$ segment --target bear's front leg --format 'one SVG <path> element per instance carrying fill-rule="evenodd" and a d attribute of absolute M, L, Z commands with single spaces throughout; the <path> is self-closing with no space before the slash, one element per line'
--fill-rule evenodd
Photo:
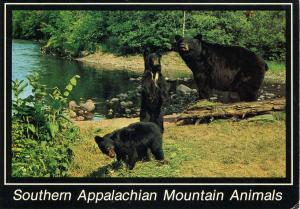
<path fill-rule="evenodd" d="M 138 156 L 137 152 L 135 148 L 134 147 L 128 155 L 128 166 L 129 170 L 132 170 L 134 167 L 138 158 Z"/>
<path fill-rule="evenodd" d="M 199 97 L 199 100 L 206 99 L 210 98 L 209 97 L 209 93 L 210 89 L 208 85 L 208 79 L 209 79 L 205 72 L 197 72 L 195 73 L 194 74 L 194 79 L 197 86 L 198 93 Z"/>

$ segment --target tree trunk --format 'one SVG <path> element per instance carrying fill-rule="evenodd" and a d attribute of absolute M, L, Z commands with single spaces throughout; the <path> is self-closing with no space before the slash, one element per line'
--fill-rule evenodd
<path fill-rule="evenodd" d="M 184 9 L 183 14 L 183 20 L 182 33 L 182 37 L 185 37 L 185 26 L 186 16 L 186 12 Z"/>
<path fill-rule="evenodd" d="M 200 101 L 191 106 L 185 111 L 177 117 L 176 122 L 177 125 L 191 124 L 208 122 L 214 119 L 225 119 L 232 118 L 243 119 L 276 111 L 281 111 L 285 110 L 285 98 L 280 98 L 276 99 L 270 100 L 251 102 L 245 102 L 226 104 L 218 103 L 214 103 L 206 101 Z"/>

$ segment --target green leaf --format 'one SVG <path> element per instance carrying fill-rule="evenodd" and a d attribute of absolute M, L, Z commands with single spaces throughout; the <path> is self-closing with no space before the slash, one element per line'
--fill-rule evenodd
<path fill-rule="evenodd" d="M 80 77 L 79 75 L 75 75 L 75 76 L 78 80 Z"/>
<path fill-rule="evenodd" d="M 63 95 L 66 97 L 68 97 L 70 93 L 69 91 L 65 91 Z"/>
<path fill-rule="evenodd" d="M 42 141 L 41 144 L 41 148 L 43 149 L 47 148 L 46 147 L 47 142 L 46 141 Z"/>
<path fill-rule="evenodd" d="M 58 125 L 54 123 L 48 122 L 47 125 L 47 127 L 49 131 L 52 138 L 54 138 L 56 134 L 59 130 L 59 126 Z"/>
<path fill-rule="evenodd" d="M 34 125 L 32 124 L 27 124 L 28 129 L 33 133 L 36 133 L 36 130 Z"/>
<path fill-rule="evenodd" d="M 70 84 L 73 84 L 71 85 L 76 86 L 77 82 L 76 77 L 74 77 L 70 80 Z"/>
<path fill-rule="evenodd" d="M 70 91 L 68 92 L 72 91 L 73 87 L 71 84 L 69 84 L 66 86 L 66 90 Z"/>

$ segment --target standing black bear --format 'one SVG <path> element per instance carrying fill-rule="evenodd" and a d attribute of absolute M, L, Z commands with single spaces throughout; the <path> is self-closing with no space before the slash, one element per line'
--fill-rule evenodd
<path fill-rule="evenodd" d="M 149 160 L 148 149 L 150 149 L 152 153 L 157 160 L 164 160 L 164 155 L 162 147 L 162 135 L 160 131 L 158 126 L 151 122 L 139 122 L 130 125 L 126 127 L 115 131 L 102 137 L 96 136 L 95 140 L 98 145 L 99 149 L 105 154 L 112 158 L 116 156 L 118 161 L 125 161 L 127 164 L 130 170 L 133 169 L 137 160 Z"/>
<path fill-rule="evenodd" d="M 167 98 L 167 91 L 168 91 L 166 82 L 161 72 L 161 64 L 160 62 L 161 58 L 161 54 L 157 53 L 150 53 L 149 48 L 146 48 L 144 52 L 145 69 L 142 80 L 141 104 L 140 113 L 140 121 L 151 122 L 156 124 L 160 127 L 162 134 L 164 130 L 163 123 L 163 115 L 161 109 L 164 102 Z"/>
<path fill-rule="evenodd" d="M 255 101 L 257 98 L 258 91 L 263 81 L 265 72 L 268 70 L 268 66 L 263 59 L 252 52 L 241 47 L 235 46 L 226 46 L 208 43 L 202 40 L 201 34 L 193 38 L 183 38 L 177 35 L 175 38 L 176 42 L 176 49 L 187 65 L 192 70 L 194 78 L 198 88 L 199 99 L 207 99 L 210 89 L 217 89 L 223 91 L 230 91 L 238 93 L 241 101 Z"/>

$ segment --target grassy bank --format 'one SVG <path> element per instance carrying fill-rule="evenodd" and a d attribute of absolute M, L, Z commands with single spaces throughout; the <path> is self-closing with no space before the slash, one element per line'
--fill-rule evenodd
<path fill-rule="evenodd" d="M 96 68 L 100 69 L 123 70 L 128 70 L 136 72 L 141 74 L 144 70 L 144 63 L 142 55 L 117 56 L 109 53 L 98 52 L 78 59 L 77 60 L 82 62 L 86 65 Z M 169 52 L 164 54 L 162 58 L 162 71 L 164 76 L 172 79 L 188 77 L 192 77 L 192 73 L 190 69 L 186 65 L 179 55 L 175 52 Z M 280 62 L 270 61 L 268 63 L 269 69 L 265 77 L 265 82 L 278 83 L 285 83 L 285 64 Z"/>
<path fill-rule="evenodd" d="M 131 171 L 127 170 L 124 166 L 117 170 L 114 169 L 114 161 L 100 153 L 94 140 L 96 134 L 103 135 L 115 129 L 120 128 L 139 120 L 124 118 L 105 120 L 98 122 L 93 121 L 76 123 L 81 128 L 82 140 L 73 145 L 74 158 L 69 175 L 72 177 L 83 177 L 81 176 L 94 177 L 285 177 L 285 124 L 284 117 L 277 117 L 277 119 L 269 122 L 263 121 L 246 121 L 236 122 L 220 121 L 209 124 L 178 126 L 170 122 L 165 122 L 164 146 L 164 150 L 167 162 L 162 165 L 154 160 L 147 162 L 138 162 L 135 168 Z"/>

